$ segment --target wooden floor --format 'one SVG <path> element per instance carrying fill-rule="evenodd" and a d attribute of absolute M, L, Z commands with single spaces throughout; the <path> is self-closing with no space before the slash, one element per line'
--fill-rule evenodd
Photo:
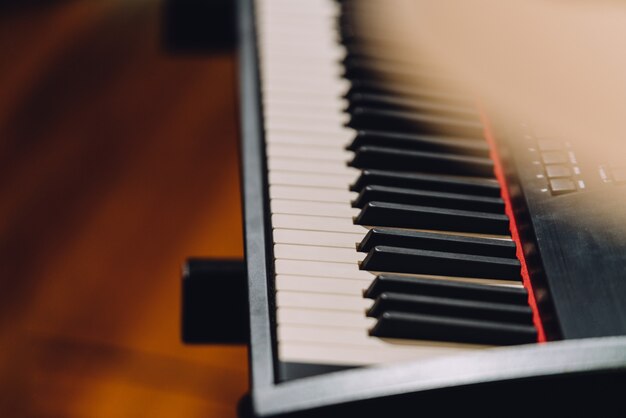
<path fill-rule="evenodd" d="M 241 347 L 185 347 L 179 341 L 179 268 L 187 255 L 242 257 L 234 84 L 235 65 L 232 55 L 175 57 L 164 54 L 159 45 L 159 2 L 146 0 L 44 0 L 29 6 L 0 9 L 0 417 L 233 417 L 236 403 L 247 388 L 247 352 Z"/>

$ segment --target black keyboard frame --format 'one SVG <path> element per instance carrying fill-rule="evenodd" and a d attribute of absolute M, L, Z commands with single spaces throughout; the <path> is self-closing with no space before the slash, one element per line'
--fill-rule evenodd
<path fill-rule="evenodd" d="M 563 341 L 495 349 L 441 359 L 374 367 L 356 368 L 310 377 L 279 382 L 279 364 L 276 353 L 273 255 L 272 253 L 268 190 L 254 16 L 252 0 L 237 0 L 239 42 L 238 47 L 243 208 L 245 242 L 245 260 L 247 268 L 250 334 L 249 339 L 250 393 L 239 412 L 243 416 L 265 417 L 270 416 L 336 416 L 340 413 L 375 416 L 392 411 L 395 416 L 415 415 L 417 409 L 436 408 L 442 413 L 477 410 L 489 416 L 489 411 L 498 412 L 496 408 L 514 405 L 514 412 L 538 412 L 532 397 L 541 398 L 540 411 L 577 412 L 581 406 L 595 405 L 595 411 L 615 412 L 620 405 L 619 388 L 626 387 L 626 336 Z"/>

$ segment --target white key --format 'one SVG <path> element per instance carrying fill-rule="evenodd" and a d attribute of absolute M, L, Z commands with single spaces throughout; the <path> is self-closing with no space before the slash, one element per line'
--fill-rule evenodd
<path fill-rule="evenodd" d="M 333 149 L 343 149 L 350 144 L 352 138 L 340 139 L 327 135 L 323 135 L 317 134 L 309 136 L 302 133 L 285 133 L 272 131 L 274 132 L 266 132 L 265 138 L 267 144 L 279 144 L 300 145 L 304 145 L 320 147 L 327 147 Z"/>
<path fill-rule="evenodd" d="M 288 120 L 297 119 L 303 121 L 309 124 L 341 125 L 349 121 L 349 115 L 343 113 L 339 110 L 333 111 L 327 108 L 318 111 L 293 107 L 288 108 L 281 106 L 274 105 L 272 106 L 266 106 L 266 113 L 268 117 L 279 120 Z"/>
<path fill-rule="evenodd" d="M 369 299 L 366 299 L 359 295 L 339 295 L 304 292 L 282 291 L 278 291 L 276 295 L 276 301 L 278 306 L 288 308 L 320 309 L 325 310 L 334 310 L 354 312 L 364 314 L 366 309 L 372 305 L 373 301 Z"/>
<path fill-rule="evenodd" d="M 286 275 L 277 275 L 275 279 L 276 290 L 321 293 L 329 293 L 339 295 L 354 295 L 361 294 L 367 287 L 363 281 L 351 279 L 330 278 L 306 276 Z"/>
<path fill-rule="evenodd" d="M 358 170 L 343 164 L 337 164 L 337 162 L 317 160 L 306 160 L 291 158 L 281 158 L 275 157 L 268 160 L 268 166 L 271 171 L 275 170 L 308 173 L 336 174 L 343 175 L 350 174 L 357 175 Z"/>
<path fill-rule="evenodd" d="M 365 234 L 360 233 L 345 233 L 318 231 L 313 231 L 299 230 L 280 228 L 273 229 L 273 241 L 277 243 L 324 246 L 356 249 L 356 244 L 362 240 Z"/>
<path fill-rule="evenodd" d="M 330 364 L 345 365 L 364 365 L 399 362 L 423 360 L 463 353 L 471 349 L 477 349 L 482 347 L 465 348 L 427 347 L 412 346 L 406 349 L 395 347 L 388 348 L 384 347 L 359 347 L 343 346 L 335 344 L 323 344 L 311 342 L 293 342 L 287 341 L 278 345 L 279 357 L 294 362 Z"/>
<path fill-rule="evenodd" d="M 276 144 L 271 143 L 267 145 L 266 150 L 267 156 L 270 158 L 276 157 L 289 158 L 293 157 L 307 159 L 317 159 L 327 161 L 337 161 L 341 164 L 345 164 L 353 157 L 353 153 L 337 147 L 337 149 L 333 149 L 326 147 L 319 147 L 307 145 L 298 145 Z"/>
<path fill-rule="evenodd" d="M 346 175 L 332 175 L 305 173 L 282 171 L 271 171 L 268 176 L 268 180 L 271 185 L 285 185 L 305 187 L 331 188 L 333 189 L 346 190 L 358 177 L 352 174 Z M 342 204 L 342 206 L 349 206 L 347 202 Z M 358 210 L 353 215 L 358 214 Z"/>
<path fill-rule="evenodd" d="M 271 210 L 273 214 L 311 215 L 316 216 L 334 217 L 351 218 L 360 212 L 358 208 L 353 208 L 348 205 L 340 203 L 335 203 L 300 201 L 276 199 L 271 199 L 270 204 Z"/>
<path fill-rule="evenodd" d="M 364 236 L 367 230 L 364 226 L 352 224 L 351 219 L 349 218 L 322 217 L 318 216 L 278 214 L 274 214 L 272 217 L 272 225 L 274 228 L 293 229 L 334 232 L 360 233 Z"/>
<path fill-rule="evenodd" d="M 356 264 L 364 258 L 366 254 L 358 252 L 353 248 L 347 249 L 307 245 L 274 244 L 274 256 L 279 259 L 319 261 Z"/>
<path fill-rule="evenodd" d="M 331 99 L 324 98 L 323 102 L 307 101 L 306 103 L 301 101 L 295 100 L 288 95 L 282 96 L 277 94 L 263 101 L 263 105 L 264 113 L 269 116 L 275 117 L 295 115 L 301 114 L 318 116 L 323 115 L 328 118 L 332 118 L 333 123 L 345 123 L 349 116 L 343 111 L 345 108 L 345 101 L 341 98 Z"/>
<path fill-rule="evenodd" d="M 372 273 L 363 270 L 359 270 L 356 264 L 322 262 L 314 261 L 303 261 L 297 260 L 277 259 L 275 262 L 276 274 L 297 275 L 323 277 L 348 278 L 364 280 L 370 283 L 375 277 Z"/>
<path fill-rule="evenodd" d="M 366 316 L 361 312 L 353 312 L 333 310 L 321 310 L 297 308 L 285 308 L 279 307 L 276 314 L 278 323 L 282 325 L 288 324 L 295 325 L 305 325 L 338 328 L 351 328 L 355 329 L 366 330 L 375 324 L 376 320 Z"/>
<path fill-rule="evenodd" d="M 293 130 L 303 132 L 318 133 L 323 134 L 327 133 L 332 135 L 339 134 L 346 131 L 344 127 L 339 125 L 335 126 L 331 124 L 320 124 L 305 118 L 287 118 L 281 119 L 275 118 L 277 119 L 268 119 L 265 125 L 267 129 L 274 129 Z"/>
<path fill-rule="evenodd" d="M 426 350 L 429 349 L 453 349 L 458 350 L 469 349 L 486 348 L 489 346 L 484 346 L 469 344 L 413 340 L 389 339 L 373 338 L 369 336 L 366 330 L 333 328 L 307 325 L 284 324 L 278 327 L 278 340 L 284 342 L 309 342 L 318 345 L 331 345 L 336 344 L 345 346 L 349 346 L 392 349 L 399 350 L 408 350 L 419 348 Z"/>
<path fill-rule="evenodd" d="M 272 185 L 270 188 L 270 198 L 275 199 L 282 199 L 299 200 L 323 202 L 333 202 L 349 204 L 349 202 L 357 197 L 357 193 L 347 190 L 322 188 L 310 187 L 284 186 L 279 185 Z"/>

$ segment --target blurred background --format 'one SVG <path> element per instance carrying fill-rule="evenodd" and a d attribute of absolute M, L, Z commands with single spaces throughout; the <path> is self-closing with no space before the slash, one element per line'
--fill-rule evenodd
<path fill-rule="evenodd" d="M 161 32 L 163 3 L 158 0 L 32 0 L 0 3 L 0 417 L 231 417 L 247 386 L 247 354 L 245 348 L 233 346 L 189 347 L 180 343 L 180 267 L 187 256 L 242 257 L 238 167 L 234 53 L 228 51 L 175 54 L 164 51 Z"/>

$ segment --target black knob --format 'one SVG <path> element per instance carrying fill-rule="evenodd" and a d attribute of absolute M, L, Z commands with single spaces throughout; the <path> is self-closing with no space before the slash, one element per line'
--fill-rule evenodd
<path fill-rule="evenodd" d="M 185 263 L 182 276 L 182 340 L 186 343 L 213 343 L 240 344 L 247 343 L 249 336 L 248 301 L 246 273 L 245 263 L 241 260 L 220 260 L 192 258 Z"/>

